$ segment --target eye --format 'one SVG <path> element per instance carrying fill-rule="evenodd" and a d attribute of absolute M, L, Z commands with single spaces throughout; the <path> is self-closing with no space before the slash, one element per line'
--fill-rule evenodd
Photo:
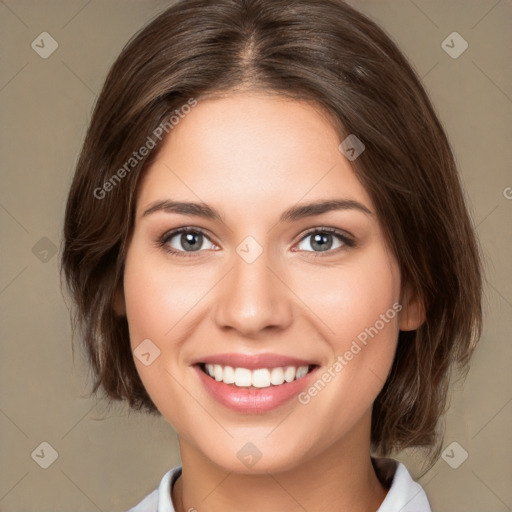
<path fill-rule="evenodd" d="M 184 227 L 163 234 L 157 244 L 167 252 L 179 256 L 193 256 L 203 250 L 211 249 L 215 249 L 217 246 L 211 242 L 209 237 L 202 229 L 190 227 Z M 355 240 L 344 233 L 334 228 L 323 227 L 321 228 L 315 228 L 311 230 L 303 236 L 298 245 L 298 250 L 316 253 L 314 256 L 321 256 L 320 252 L 331 254 L 337 252 L 345 247 L 355 247 L 356 243 Z"/>
<path fill-rule="evenodd" d="M 345 247 L 355 247 L 355 242 L 353 239 L 337 229 L 323 227 L 325 228 L 316 228 L 305 235 L 299 243 L 299 250 L 304 250 L 308 252 L 314 252 L 318 253 L 327 252 L 337 252 L 336 250 Z"/>
<path fill-rule="evenodd" d="M 197 228 L 182 228 L 164 234 L 158 244 L 163 247 L 167 252 L 175 254 L 179 256 L 188 256 L 188 253 L 198 252 L 202 250 L 215 248 L 216 246 L 211 242 L 206 234 L 201 230 Z M 211 246 L 204 247 L 206 241 Z"/>

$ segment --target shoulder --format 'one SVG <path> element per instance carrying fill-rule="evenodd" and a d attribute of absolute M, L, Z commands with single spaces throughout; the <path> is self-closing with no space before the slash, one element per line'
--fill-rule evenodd
<path fill-rule="evenodd" d="M 136 505 L 128 510 L 127 512 L 175 512 L 171 499 L 171 489 L 174 483 L 181 473 L 181 466 L 177 466 L 164 474 L 157 489 L 154 490 Z"/>
<path fill-rule="evenodd" d="M 400 462 L 389 459 L 374 459 L 374 463 L 377 471 L 381 471 L 384 475 L 384 480 L 392 481 L 387 495 L 377 512 L 395 512 L 399 510 L 402 512 L 432 512 L 426 495 L 421 485 L 413 480 L 405 466 Z"/>

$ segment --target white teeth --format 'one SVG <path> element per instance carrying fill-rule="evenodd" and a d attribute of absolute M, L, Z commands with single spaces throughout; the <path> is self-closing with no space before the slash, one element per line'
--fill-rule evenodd
<path fill-rule="evenodd" d="M 296 379 L 298 379 L 304 377 L 308 372 L 308 367 L 306 366 L 302 366 L 298 368 L 296 372 Z"/>
<path fill-rule="evenodd" d="M 225 366 L 223 370 L 223 382 L 227 384 L 231 384 L 235 383 L 235 373 L 233 368 L 229 366 Z"/>
<path fill-rule="evenodd" d="M 252 386 L 260 388 L 269 387 L 271 383 L 270 380 L 270 373 L 268 369 L 257 369 L 252 372 Z"/>
<path fill-rule="evenodd" d="M 251 378 L 251 372 L 249 369 L 243 368 L 236 368 L 234 374 L 235 372 L 235 385 L 239 387 L 246 387 L 251 386 L 252 379 Z"/>
<path fill-rule="evenodd" d="M 284 373 L 283 368 L 277 367 L 278 368 L 273 368 L 271 372 L 270 379 L 271 384 L 275 385 L 279 385 L 284 383 Z"/>
<path fill-rule="evenodd" d="M 219 381 L 223 380 L 223 371 L 222 366 L 216 364 L 215 366 L 214 364 L 214 376 L 215 380 Z"/>
<path fill-rule="evenodd" d="M 284 377 L 286 382 L 292 382 L 295 378 L 296 372 L 296 368 L 292 366 L 287 366 L 284 372 Z"/>
<path fill-rule="evenodd" d="M 251 370 L 244 368 L 234 368 L 230 366 L 223 366 L 216 364 L 205 364 L 206 373 L 217 381 L 221 381 L 227 384 L 233 384 L 238 387 L 250 387 L 251 385 L 258 388 L 270 387 L 272 385 L 280 385 L 286 382 L 290 382 L 303 377 L 308 373 L 309 366 L 304 366 L 296 367 L 292 366 L 284 367 L 276 367 L 271 369 L 263 368 Z"/>

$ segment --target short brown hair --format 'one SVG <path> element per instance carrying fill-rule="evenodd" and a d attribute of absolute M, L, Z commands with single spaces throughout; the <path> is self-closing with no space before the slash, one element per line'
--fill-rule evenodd
<path fill-rule="evenodd" d="M 158 414 L 138 375 L 130 349 L 127 317 L 116 316 L 112 308 L 116 290 L 121 286 L 126 247 L 133 228 L 137 183 L 158 152 L 158 146 L 121 177 L 123 181 L 98 194 L 112 178 L 165 120 L 191 98 L 200 99 L 212 93 L 251 89 L 270 92 L 312 102 L 331 114 L 342 138 L 354 133 L 367 148 L 352 164 L 354 171 L 372 199 L 387 240 L 398 261 L 403 283 L 411 285 L 426 305 L 426 320 L 416 331 L 400 332 L 392 371 L 374 404 L 372 420 L 372 447 L 382 454 L 412 446 L 440 446 L 435 427 L 445 408 L 449 379 L 453 368 L 464 368 L 481 334 L 482 312 L 481 305 L 482 271 L 478 244 L 467 208 L 449 142 L 418 77 L 393 41 L 373 22 L 340 0 L 187 0 L 176 3 L 150 23 L 127 44 L 110 71 L 96 105 L 69 194 L 65 216 L 62 266 L 76 309 L 76 321 L 95 376 L 94 392 L 102 387 L 110 399 L 126 399 L 131 407 Z"/>

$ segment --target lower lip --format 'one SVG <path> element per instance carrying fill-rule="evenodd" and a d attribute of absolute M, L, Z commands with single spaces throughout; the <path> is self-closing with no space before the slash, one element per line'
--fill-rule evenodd
<path fill-rule="evenodd" d="M 297 380 L 279 385 L 272 385 L 266 388 L 242 387 L 236 387 L 214 379 L 206 374 L 197 364 L 194 368 L 198 373 L 200 379 L 211 396 L 224 406 L 235 411 L 245 413 L 252 413 L 265 412 L 274 409 L 287 402 L 300 393 L 307 385 L 311 378 L 311 375 L 318 369 L 315 368 L 303 377 Z"/>

